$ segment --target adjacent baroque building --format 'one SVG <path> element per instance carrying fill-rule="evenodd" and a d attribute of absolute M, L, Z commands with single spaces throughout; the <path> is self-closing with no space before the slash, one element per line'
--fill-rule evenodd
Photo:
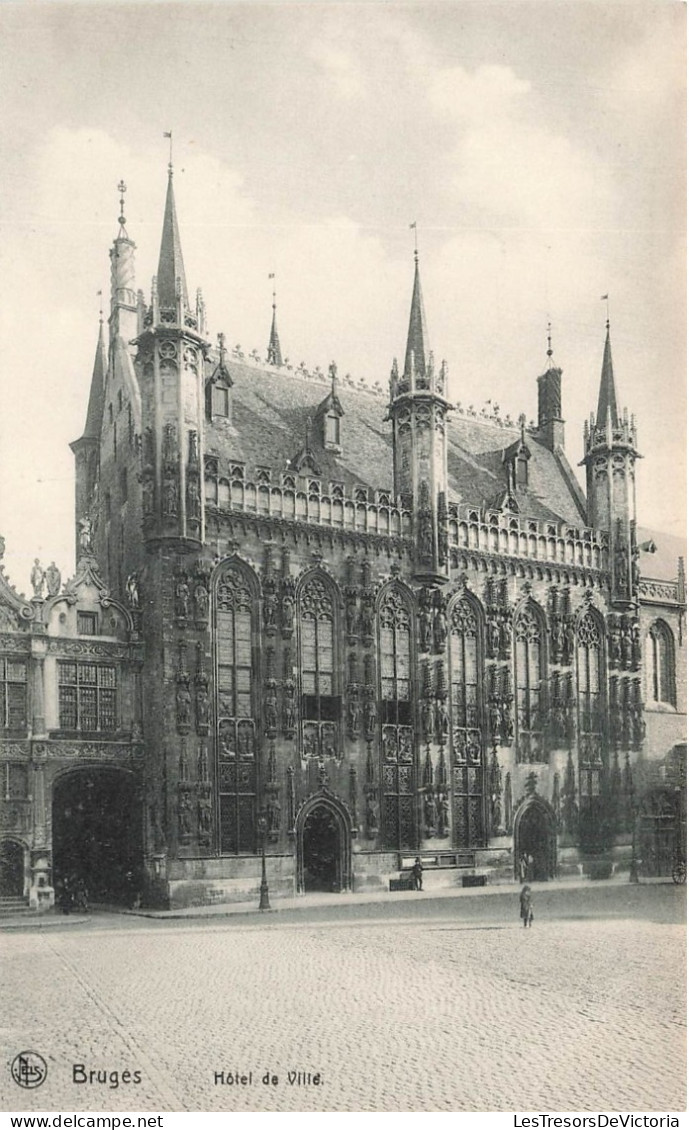
<path fill-rule="evenodd" d="M 49 903 L 56 881 L 76 870 L 99 900 L 175 906 L 255 898 L 265 849 L 271 894 L 385 887 L 421 855 L 430 883 L 458 885 L 561 874 L 603 876 L 629 866 L 633 847 L 647 873 L 668 873 L 677 854 L 685 759 L 685 583 L 681 544 L 637 526 L 634 489 L 639 457 L 635 420 L 618 407 L 608 324 L 597 408 L 584 429 L 585 494 L 565 457 L 560 371 L 550 349 L 537 385 L 537 423 L 461 408 L 449 399 L 447 366 L 430 351 L 416 255 L 406 347 L 384 390 L 283 362 L 274 307 L 266 362 L 208 339 L 202 295 L 188 296 L 170 167 L 159 264 L 149 303 L 135 284 L 134 252 L 122 215 L 111 251 L 111 314 L 100 330 L 83 435 L 72 444 L 76 465 L 76 576 L 63 586 L 55 568 L 35 567 L 32 599 L 23 600 L 0 572 L 0 715 L 2 882 L 4 895 Z"/>

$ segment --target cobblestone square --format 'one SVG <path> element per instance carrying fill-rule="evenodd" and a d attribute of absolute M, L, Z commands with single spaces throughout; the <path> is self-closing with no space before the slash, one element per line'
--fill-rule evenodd
<path fill-rule="evenodd" d="M 416 904 L 380 905 L 365 916 L 299 915 L 237 916 L 233 919 L 154 922 L 125 916 L 94 916 L 92 923 L 2 933 L 3 1108 L 21 1110 L 267 1111 L 676 1110 L 685 1108 L 685 1044 L 684 931 L 673 888 L 655 889 L 647 915 L 643 893 L 630 913 L 621 905 L 615 916 L 566 915 L 543 913 L 529 932 L 518 925 L 513 900 L 474 899 L 463 916 L 455 898 Z M 10 1079 L 8 1063 L 22 1049 L 38 1050 L 48 1062 L 49 1079 L 38 1091 L 20 1091 Z M 73 1082 L 73 1064 L 118 1075 L 118 1084 Z M 141 1072 L 141 1084 L 119 1082 L 125 1070 Z M 279 1082 L 262 1082 L 266 1071 Z"/>

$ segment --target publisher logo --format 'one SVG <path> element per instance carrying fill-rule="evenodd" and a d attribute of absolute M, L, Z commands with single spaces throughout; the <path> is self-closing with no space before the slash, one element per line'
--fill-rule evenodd
<path fill-rule="evenodd" d="M 20 1053 L 16 1056 L 11 1065 L 11 1075 L 17 1085 L 25 1089 L 34 1089 L 42 1085 L 47 1076 L 48 1070 L 46 1062 L 41 1055 L 34 1051 L 27 1050 Z"/>

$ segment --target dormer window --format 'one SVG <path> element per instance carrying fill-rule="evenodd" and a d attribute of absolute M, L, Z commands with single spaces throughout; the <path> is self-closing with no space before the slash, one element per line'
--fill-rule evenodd
<path fill-rule="evenodd" d="M 230 478 L 235 481 L 238 480 L 244 480 L 244 469 L 243 465 L 235 464 L 230 467 Z"/>
<path fill-rule="evenodd" d="M 266 485 L 270 483 L 271 479 L 271 473 L 269 469 L 263 468 L 257 468 L 256 476 L 256 480 L 258 484 Z"/>
<path fill-rule="evenodd" d="M 325 417 L 325 446 L 340 446 L 340 421 L 338 415 L 333 412 L 329 412 Z"/>
<path fill-rule="evenodd" d="M 230 412 L 229 389 L 225 384 L 211 384 L 211 416 L 216 417 L 229 418 Z"/>
<path fill-rule="evenodd" d="M 516 486 L 519 488 L 526 488 L 528 485 L 528 458 L 524 453 L 520 453 L 516 460 Z"/>

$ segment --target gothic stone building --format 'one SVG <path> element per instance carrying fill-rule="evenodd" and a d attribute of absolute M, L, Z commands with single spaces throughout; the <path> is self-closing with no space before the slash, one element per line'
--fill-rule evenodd
<path fill-rule="evenodd" d="M 274 309 L 267 360 L 208 341 L 200 291 L 192 305 L 187 288 L 170 169 L 158 271 L 148 305 L 135 283 L 134 250 L 123 216 L 112 249 L 110 323 L 100 332 L 83 435 L 72 445 L 76 460 L 77 577 L 63 589 L 25 603 L 5 583 L 2 644 L 3 874 L 32 897 L 80 860 L 91 889 L 112 900 L 138 892 L 149 905 L 175 906 L 255 897 L 264 847 L 272 894 L 385 887 L 420 854 L 431 884 L 469 884 L 528 875 L 535 880 L 570 874 L 604 875 L 629 866 L 634 827 L 647 870 L 668 871 L 674 858 L 685 735 L 684 574 L 680 546 L 636 526 L 634 483 L 639 455 L 635 422 L 618 408 L 608 326 L 597 409 L 584 432 L 585 495 L 565 457 L 560 370 L 549 357 L 537 384 L 537 424 L 462 409 L 448 399 L 448 373 L 429 350 L 417 256 L 403 364 L 394 361 L 387 391 L 283 362 Z"/>

